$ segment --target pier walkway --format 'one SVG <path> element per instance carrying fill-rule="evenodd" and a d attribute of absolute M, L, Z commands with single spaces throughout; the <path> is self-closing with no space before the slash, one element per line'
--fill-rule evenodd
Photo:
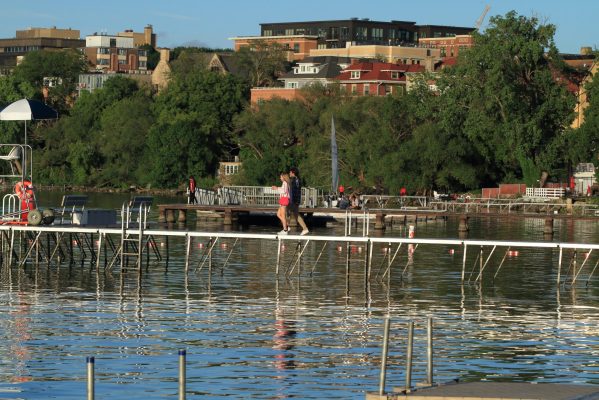
<path fill-rule="evenodd" d="M 185 274 L 190 269 L 190 257 L 193 241 L 206 241 L 205 250 L 201 258 L 201 265 L 207 262 L 212 266 L 212 251 L 219 240 L 235 240 L 226 261 L 225 266 L 239 241 L 251 239 L 277 242 L 277 259 L 275 273 L 279 274 L 284 243 L 291 244 L 290 248 L 295 248 L 296 265 L 301 264 L 302 257 L 309 244 L 322 245 L 321 255 L 328 244 L 336 243 L 346 246 L 347 266 L 353 261 L 363 265 L 365 281 L 371 280 L 374 247 L 385 248 L 386 274 L 390 272 L 402 249 L 408 254 L 414 254 L 419 245 L 430 245 L 444 248 L 451 247 L 456 254 L 461 253 L 462 260 L 461 281 L 480 282 L 497 248 L 506 250 L 501 262 L 494 270 L 494 276 L 498 274 L 505 260 L 515 249 L 528 248 L 545 249 L 559 252 L 557 271 L 557 285 L 567 282 L 574 287 L 579 276 L 588 264 L 585 275 L 587 286 L 599 264 L 599 259 L 593 264 L 591 256 L 594 250 L 599 250 L 599 244 L 534 241 L 478 240 L 392 237 L 305 235 L 286 235 L 231 232 L 206 232 L 179 230 L 158 230 L 123 226 L 119 228 L 101 228 L 70 226 L 0 226 L 0 259 L 10 265 L 17 261 L 21 267 L 28 261 L 36 263 L 45 262 L 49 266 L 54 263 L 58 265 L 66 259 L 73 261 L 74 246 L 84 260 L 90 253 L 92 262 L 98 269 L 103 259 L 105 270 L 109 270 L 120 261 L 121 273 L 132 263 L 140 274 L 145 260 L 147 266 L 152 252 L 159 262 L 163 258 L 156 239 L 163 238 L 165 258 L 169 259 L 169 238 L 178 238 L 185 241 Z M 476 255 L 475 267 L 467 278 L 466 274 L 467 260 L 469 254 Z M 360 245 L 366 250 L 360 255 L 352 256 L 349 248 L 353 245 Z M 571 273 L 562 280 L 563 258 L 568 259 L 567 274 Z M 577 266 L 577 253 L 585 256 L 583 262 Z"/>

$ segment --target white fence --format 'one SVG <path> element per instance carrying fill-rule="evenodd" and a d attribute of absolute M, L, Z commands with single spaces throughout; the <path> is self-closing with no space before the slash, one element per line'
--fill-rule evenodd
<path fill-rule="evenodd" d="M 279 192 L 269 187 L 247 186 L 227 186 L 219 188 L 215 191 L 203 189 L 196 189 L 196 200 L 199 205 L 244 205 L 267 206 L 278 206 Z M 318 190 L 314 188 L 308 188 L 304 187 L 302 190 L 302 200 L 300 206 L 305 207 L 315 207 L 319 205 L 318 201 L 319 197 Z"/>
<path fill-rule="evenodd" d="M 565 188 L 526 188 L 526 197 L 545 198 L 560 198 L 565 196 Z"/>

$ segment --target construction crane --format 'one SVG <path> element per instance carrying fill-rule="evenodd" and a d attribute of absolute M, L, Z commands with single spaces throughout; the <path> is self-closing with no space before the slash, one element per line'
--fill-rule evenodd
<path fill-rule="evenodd" d="M 477 31 L 479 30 L 483 22 L 486 15 L 490 9 L 492 7 L 488 4 L 487 4 L 484 9 L 482 13 L 478 19 L 477 20 L 475 26 Z"/>

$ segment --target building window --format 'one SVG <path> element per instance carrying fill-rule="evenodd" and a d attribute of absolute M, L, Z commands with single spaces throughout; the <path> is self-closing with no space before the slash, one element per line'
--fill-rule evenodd
<path fill-rule="evenodd" d="M 285 31 L 285 35 L 290 36 L 290 35 L 294 35 L 295 32 L 294 29 L 286 29 Z"/>
<path fill-rule="evenodd" d="M 446 55 L 446 49 L 445 47 L 441 47 L 440 49 L 440 53 L 441 57 L 445 57 Z"/>
<path fill-rule="evenodd" d="M 287 88 L 295 89 L 298 88 L 298 82 L 287 82 Z"/>
<path fill-rule="evenodd" d="M 128 50 L 124 49 L 119 48 L 118 51 L 118 55 L 122 55 L 126 56 L 127 55 L 127 51 Z"/>
<path fill-rule="evenodd" d="M 264 30 L 263 35 L 264 36 L 272 36 L 272 30 Z"/>
<path fill-rule="evenodd" d="M 350 39 L 349 28 L 347 27 L 342 27 L 340 28 L 340 32 L 339 39 L 342 40 L 348 40 Z"/>
<path fill-rule="evenodd" d="M 392 86 L 390 85 L 385 85 L 385 95 L 389 95 L 392 94 Z"/>
<path fill-rule="evenodd" d="M 330 39 L 335 39 L 336 41 L 339 37 L 339 28 L 335 27 L 331 27 L 330 30 Z"/>
<path fill-rule="evenodd" d="M 99 47 L 97 50 L 97 54 L 110 54 L 110 49 L 108 48 L 103 47 Z"/>
<path fill-rule="evenodd" d="M 442 32 L 434 32 L 433 35 L 433 37 L 437 38 L 442 37 L 443 37 L 443 36 Z"/>
<path fill-rule="evenodd" d="M 397 71 L 392 71 L 391 74 L 391 78 L 394 79 L 399 79 L 399 72 Z"/>
<path fill-rule="evenodd" d="M 299 53 L 300 51 L 300 44 L 298 43 L 294 43 L 293 48 L 293 52 L 295 53 Z"/>
<path fill-rule="evenodd" d="M 120 65 L 124 65 L 128 64 L 127 61 L 128 60 L 118 60 L 118 64 Z"/>
<path fill-rule="evenodd" d="M 326 39 L 327 37 L 327 29 L 325 28 L 318 28 L 318 36 L 321 38 Z"/>
<path fill-rule="evenodd" d="M 367 40 L 367 28 L 365 27 L 356 27 L 356 40 Z"/>
<path fill-rule="evenodd" d="M 146 68 L 147 66 L 147 62 L 145 61 L 139 61 L 139 68 Z"/>
<path fill-rule="evenodd" d="M 357 86 L 356 84 L 352 84 L 351 87 L 351 92 L 353 95 L 357 94 Z"/>
<path fill-rule="evenodd" d="M 363 93 L 365 95 L 369 95 L 370 93 L 370 85 L 368 84 L 364 84 Z"/>
<path fill-rule="evenodd" d="M 225 165 L 225 175 L 233 175 L 238 173 L 239 171 L 239 165 Z"/>
<path fill-rule="evenodd" d="M 383 40 L 383 29 L 381 28 L 372 28 L 371 32 L 372 36 L 372 39 L 375 40 L 379 41 Z"/>
<path fill-rule="evenodd" d="M 304 35 L 305 33 L 305 29 L 303 28 L 298 28 L 296 29 L 295 30 L 295 35 Z"/>
<path fill-rule="evenodd" d="M 117 43 L 116 38 L 110 38 L 110 47 L 115 47 L 117 46 L 116 41 Z"/>
<path fill-rule="evenodd" d="M 138 50 L 138 53 L 139 57 L 147 57 L 148 54 L 147 50 Z"/>
<path fill-rule="evenodd" d="M 350 74 L 350 78 L 353 79 L 360 79 L 360 71 L 351 71 Z"/>
<path fill-rule="evenodd" d="M 98 65 L 109 65 L 109 60 L 107 59 L 98 59 L 97 62 Z"/>
<path fill-rule="evenodd" d="M 391 29 L 388 30 L 388 38 L 391 39 L 396 39 L 397 37 L 396 30 L 391 28 Z"/>

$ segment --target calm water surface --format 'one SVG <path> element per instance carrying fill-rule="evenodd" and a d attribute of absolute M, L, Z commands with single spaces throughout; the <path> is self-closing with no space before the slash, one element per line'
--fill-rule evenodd
<path fill-rule="evenodd" d="M 425 380 L 426 318 L 432 316 L 435 322 L 435 381 L 446 381 L 451 379 L 599 384 L 599 280 L 592 279 L 585 284 L 598 255 L 591 254 L 577 286 L 556 288 L 557 251 L 520 249 L 517 256 L 509 256 L 493 280 L 506 249 L 498 249 L 487 266 L 482 284 L 460 284 L 462 250 L 451 246 L 419 246 L 411 258 L 402 247 L 389 275 L 383 277 L 387 264 L 384 248 L 374 248 L 373 277 L 368 287 L 364 282 L 363 247 L 350 246 L 351 264 L 347 277 L 345 246 L 332 242 L 323 250 L 323 243 L 310 243 L 303 256 L 300 275 L 293 267 L 295 245 L 284 248 L 280 279 L 275 277 L 276 241 L 243 240 L 233 247 L 234 239 L 218 242 L 210 274 L 207 264 L 199 268 L 206 243 L 194 242 L 192 269 L 186 278 L 183 272 L 184 242 L 171 239 L 169 262 L 152 260 L 139 285 L 136 273 L 126 274 L 122 280 L 118 268 L 110 272 L 83 263 L 2 268 L 0 278 L 0 399 L 81 399 L 86 395 L 86 356 L 96 356 L 96 398 L 140 399 L 173 397 L 177 395 L 178 349 L 187 349 L 187 398 L 364 398 L 364 391 L 377 391 L 383 319 L 389 313 L 392 320 L 387 388 L 403 385 L 408 320 L 416 323 L 413 382 Z M 471 219 L 469 239 L 543 240 L 543 219 L 510 220 Z M 599 230 L 595 222 L 556 222 L 556 241 L 599 243 Z M 457 221 L 418 223 L 416 237 L 457 238 Z M 120 196 L 90 196 L 91 207 L 119 207 L 123 200 Z M 189 221 L 193 230 L 222 230 L 219 224 Z M 478 272 L 476 251 L 468 252 L 467 275 Z M 315 234 L 343 234 L 343 227 L 316 229 Z M 405 227 L 395 226 L 384 235 L 406 237 Z M 251 232 L 275 232 L 277 227 L 250 227 Z M 47 201 L 59 204 L 59 196 L 53 193 Z M 157 238 L 159 248 L 164 251 L 164 238 Z M 566 268 L 572 255 L 564 256 Z M 578 255 L 579 266 L 585 255 Z"/>

